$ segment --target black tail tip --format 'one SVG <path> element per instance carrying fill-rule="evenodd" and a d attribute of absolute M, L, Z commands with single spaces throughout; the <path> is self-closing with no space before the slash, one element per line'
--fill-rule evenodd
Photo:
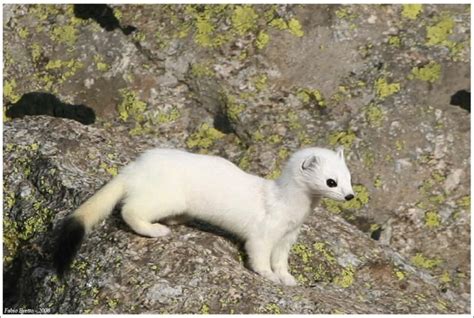
<path fill-rule="evenodd" d="M 85 235 L 85 230 L 84 226 L 80 221 L 73 217 L 69 217 L 64 220 L 60 228 L 56 241 L 56 245 L 54 253 L 54 265 L 58 275 L 62 277 L 68 270 L 72 262 L 80 247 Z"/>

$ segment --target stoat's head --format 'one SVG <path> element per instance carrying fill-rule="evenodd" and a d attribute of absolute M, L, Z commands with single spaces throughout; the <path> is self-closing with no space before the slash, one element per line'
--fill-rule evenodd
<path fill-rule="evenodd" d="M 354 192 L 351 183 L 351 175 L 344 158 L 343 148 L 341 147 L 335 151 L 319 148 L 310 148 L 297 152 L 294 157 L 290 159 L 289 165 L 292 165 L 293 174 L 297 176 L 296 181 L 308 190 L 312 195 L 324 197 L 342 201 L 354 199 Z"/>

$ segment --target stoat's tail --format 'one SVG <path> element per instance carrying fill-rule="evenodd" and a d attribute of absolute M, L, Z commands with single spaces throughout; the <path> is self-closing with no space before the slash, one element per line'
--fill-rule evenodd
<path fill-rule="evenodd" d="M 113 209 L 117 203 L 123 196 L 125 192 L 125 186 L 121 177 L 119 176 L 113 179 L 79 207 L 72 215 L 64 220 L 57 239 L 54 260 L 55 266 L 59 275 L 63 275 L 66 270 L 68 269 L 80 247 L 85 234 L 89 233 L 94 225 L 104 219 L 112 213 Z"/>

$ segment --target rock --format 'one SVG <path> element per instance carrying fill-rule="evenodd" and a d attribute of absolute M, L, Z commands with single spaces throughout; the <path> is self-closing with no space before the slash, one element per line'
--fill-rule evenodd
<path fill-rule="evenodd" d="M 404 6 L 346 5 L 111 5 L 107 13 L 116 17 L 122 29 L 108 30 L 95 21 L 75 18 L 73 5 L 8 5 L 4 22 L 4 104 L 17 102 L 25 92 L 46 91 L 68 104 L 85 104 L 94 109 L 98 120 L 88 127 L 66 119 L 32 116 L 4 121 L 4 306 L 10 310 L 46 308 L 52 313 L 241 313 L 327 314 L 332 313 L 447 313 L 468 313 L 470 309 L 470 121 L 464 109 L 449 104 L 452 94 L 470 85 L 469 62 L 469 12 L 467 4 L 443 6 L 424 4 L 414 19 L 404 17 Z M 195 152 L 222 155 L 252 174 L 276 179 L 289 154 L 297 149 L 315 145 L 329 148 L 344 147 L 357 195 L 351 203 L 341 204 L 324 200 L 304 226 L 290 256 L 290 267 L 300 286 L 288 288 L 276 286 L 246 269 L 240 242 L 208 225 L 173 226 L 171 236 L 151 240 L 134 234 L 121 219 L 118 210 L 87 237 L 70 274 L 61 281 L 51 268 L 51 248 L 58 223 L 142 151 L 154 147 L 182 148 Z M 449 37 L 438 42 L 428 34 L 439 28 L 440 19 L 447 19 Z M 378 242 L 370 238 L 374 231 L 381 231 Z"/>

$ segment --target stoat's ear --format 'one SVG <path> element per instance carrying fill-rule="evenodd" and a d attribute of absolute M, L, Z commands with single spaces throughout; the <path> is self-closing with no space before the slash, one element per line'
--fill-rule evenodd
<path fill-rule="evenodd" d="M 320 158 L 315 155 L 312 155 L 310 156 L 304 160 L 301 166 L 302 171 L 303 170 L 306 170 L 311 168 L 314 166 L 319 164 L 321 160 Z"/>
<path fill-rule="evenodd" d="M 343 161 L 345 161 L 344 156 L 344 147 L 342 146 L 340 147 L 339 147 L 336 149 L 337 157 Z"/>

